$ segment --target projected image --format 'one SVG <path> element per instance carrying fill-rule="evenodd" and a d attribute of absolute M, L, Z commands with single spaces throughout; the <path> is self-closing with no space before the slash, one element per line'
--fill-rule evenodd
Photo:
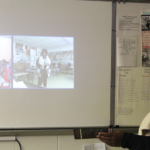
<path fill-rule="evenodd" d="M 0 88 L 11 88 L 11 36 L 0 36 Z"/>
<path fill-rule="evenodd" d="M 73 37 L 47 37 L 27 36 L 13 36 L 13 80 L 13 88 L 74 88 L 74 46 L 74 41 Z"/>

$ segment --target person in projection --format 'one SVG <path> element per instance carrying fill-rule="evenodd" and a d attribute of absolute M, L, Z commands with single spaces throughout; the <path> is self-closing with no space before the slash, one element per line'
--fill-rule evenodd
<path fill-rule="evenodd" d="M 5 81 L 7 81 L 10 85 L 11 81 L 11 69 L 8 61 L 5 65 L 5 71 L 4 69 L 5 74 L 4 72 L 4 77 Z"/>
<path fill-rule="evenodd" d="M 38 80 L 38 85 L 41 86 L 42 86 L 42 82 L 43 84 L 43 86 L 46 87 L 47 85 L 47 79 L 50 75 L 50 66 L 51 62 L 48 56 L 47 57 L 48 53 L 46 49 L 43 49 L 41 55 L 37 60 L 36 64 L 37 66 Z"/>

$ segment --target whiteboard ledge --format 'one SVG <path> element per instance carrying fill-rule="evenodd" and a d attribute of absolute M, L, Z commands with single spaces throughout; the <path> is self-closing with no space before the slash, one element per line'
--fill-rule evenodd
<path fill-rule="evenodd" d="M 16 140 L 15 136 L 1 136 L 0 139 L 0 141 L 15 141 Z"/>

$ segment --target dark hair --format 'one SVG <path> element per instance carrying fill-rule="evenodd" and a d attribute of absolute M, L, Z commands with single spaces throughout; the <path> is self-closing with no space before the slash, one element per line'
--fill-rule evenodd
<path fill-rule="evenodd" d="M 46 49 L 43 49 L 42 52 L 42 54 L 45 50 L 47 56 L 48 53 Z"/>

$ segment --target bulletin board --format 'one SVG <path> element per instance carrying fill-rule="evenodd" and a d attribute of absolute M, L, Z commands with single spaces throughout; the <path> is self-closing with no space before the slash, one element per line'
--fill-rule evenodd
<path fill-rule="evenodd" d="M 150 53 L 150 30 L 149 26 L 150 12 L 150 4 L 146 3 L 117 3 L 117 7 L 116 32 L 116 87 L 116 100 L 115 107 L 116 105 L 115 114 L 115 124 L 122 126 L 139 126 L 145 116 L 149 113 L 150 109 L 150 94 L 149 90 L 150 84 L 150 67 L 149 63 Z"/>

